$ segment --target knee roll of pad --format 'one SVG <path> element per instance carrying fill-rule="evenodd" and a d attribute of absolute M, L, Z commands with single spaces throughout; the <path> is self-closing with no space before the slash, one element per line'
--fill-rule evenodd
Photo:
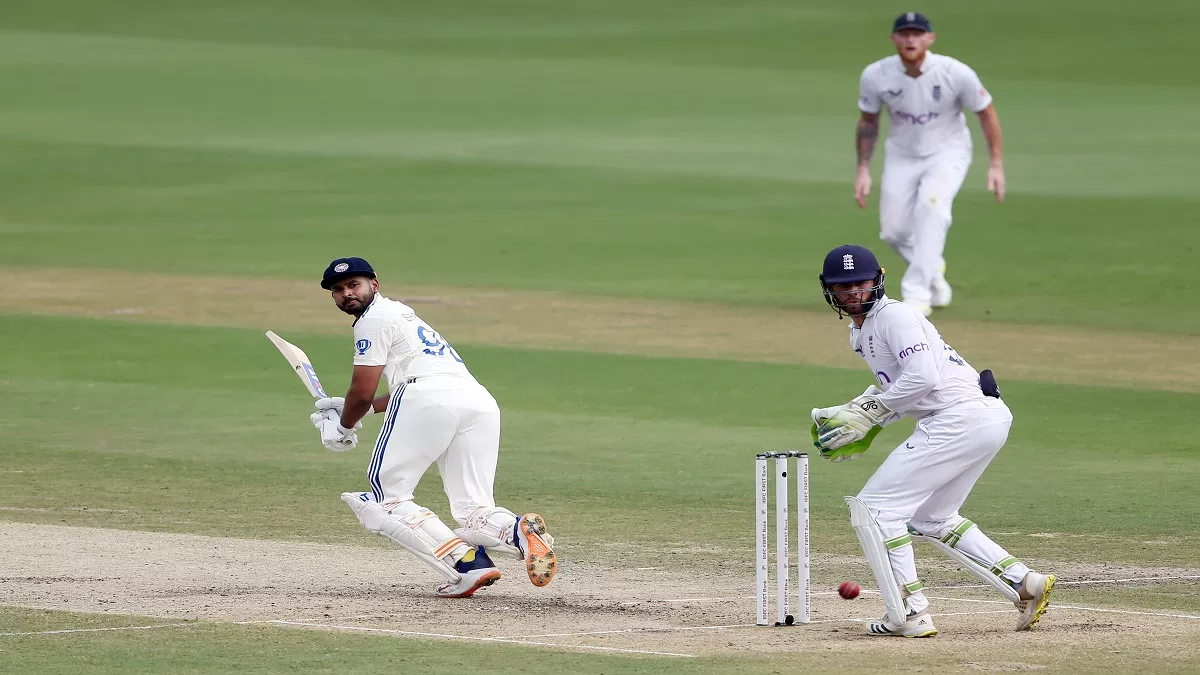
<path fill-rule="evenodd" d="M 945 521 L 936 526 L 932 523 L 920 523 L 916 525 L 910 524 L 908 529 L 911 533 L 938 540 L 953 548 L 970 529 L 976 526 L 974 522 L 962 517 L 955 520 Z"/>
<path fill-rule="evenodd" d="M 455 530 L 455 534 L 472 545 L 484 546 L 490 551 L 506 554 L 519 558 L 522 556 L 513 539 L 514 526 L 518 517 L 513 512 L 501 507 L 480 507 L 471 511 L 465 519 L 464 527 Z"/>

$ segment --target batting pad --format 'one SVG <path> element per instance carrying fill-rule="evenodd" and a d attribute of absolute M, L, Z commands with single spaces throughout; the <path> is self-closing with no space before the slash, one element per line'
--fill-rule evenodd
<path fill-rule="evenodd" d="M 460 557 L 469 550 L 470 546 L 455 534 L 432 512 L 412 502 L 404 502 L 397 505 L 389 512 L 376 502 L 360 500 L 358 493 L 344 493 L 341 499 L 349 505 L 365 528 L 389 539 L 411 552 L 452 583 L 457 583 L 462 577 L 453 566 L 456 552 Z"/>
<path fill-rule="evenodd" d="M 879 526 L 867 507 L 855 497 L 848 496 L 844 498 L 850 510 L 851 524 L 855 530 L 866 558 L 873 572 L 883 600 L 888 617 L 895 625 L 903 625 L 907 619 L 901 594 L 892 569 L 889 555 Z"/>
<path fill-rule="evenodd" d="M 967 554 L 945 543 L 937 538 L 917 533 L 910 533 L 913 538 L 928 541 L 948 556 L 962 564 L 966 570 L 979 579 L 997 590 L 1007 599 L 1014 603 L 1020 602 L 1019 593 L 1004 579 Z"/>

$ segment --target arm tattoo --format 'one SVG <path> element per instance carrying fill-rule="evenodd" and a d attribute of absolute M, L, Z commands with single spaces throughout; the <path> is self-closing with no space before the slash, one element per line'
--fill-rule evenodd
<path fill-rule="evenodd" d="M 856 135 L 856 145 L 858 166 L 862 166 L 869 165 L 876 145 L 879 131 L 879 124 L 878 120 L 869 121 L 865 119 L 860 119 L 857 124 Z"/>

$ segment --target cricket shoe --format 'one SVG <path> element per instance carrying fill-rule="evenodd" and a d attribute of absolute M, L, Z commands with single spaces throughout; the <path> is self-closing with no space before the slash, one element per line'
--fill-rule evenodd
<path fill-rule="evenodd" d="M 943 265 L 941 273 L 936 276 L 932 284 L 931 291 L 932 291 L 931 304 L 933 308 L 941 308 L 949 306 L 952 300 L 952 288 L 945 277 L 945 266 Z"/>
<path fill-rule="evenodd" d="M 1045 575 L 1030 571 L 1022 581 L 1021 588 L 1031 595 L 1030 599 L 1020 600 L 1014 604 L 1020 614 L 1016 629 L 1018 631 L 1027 630 L 1037 623 L 1047 610 L 1049 605 L 1056 578 L 1053 574 Z"/>
<path fill-rule="evenodd" d="M 905 300 L 902 302 L 918 310 L 923 316 L 928 317 L 932 314 L 932 306 L 928 303 Z"/>
<path fill-rule="evenodd" d="M 518 518 L 514 526 L 514 540 L 524 560 L 528 576 L 532 584 L 539 587 L 548 585 L 556 572 L 557 559 L 553 549 L 554 539 L 548 534 L 544 519 L 536 513 L 528 513 Z"/>
<path fill-rule="evenodd" d="M 495 566 L 483 547 L 477 547 L 474 551 L 455 564 L 455 569 L 460 575 L 460 579 L 456 582 L 449 582 L 438 586 L 435 590 L 436 595 L 443 598 L 469 598 L 479 589 L 493 584 L 501 578 L 501 573 Z"/>
<path fill-rule="evenodd" d="M 938 632 L 927 609 L 917 612 L 909 613 L 904 623 L 899 625 L 895 624 L 886 616 L 879 620 L 867 622 L 866 627 L 866 632 L 871 635 L 904 637 L 909 638 L 920 638 L 936 636 Z"/>

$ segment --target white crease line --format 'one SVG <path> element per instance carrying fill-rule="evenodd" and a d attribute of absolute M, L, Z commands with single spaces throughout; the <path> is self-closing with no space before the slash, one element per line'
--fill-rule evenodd
<path fill-rule="evenodd" d="M 695 626 L 687 627 L 645 627 L 568 633 L 538 634 L 504 637 L 494 639 L 511 640 L 534 638 L 569 637 L 582 637 L 600 635 L 640 633 L 657 633 L 736 629 L 757 627 L 757 624 L 732 624 L 728 625 Z M 817 624 L 851 622 L 863 622 L 876 620 L 876 617 L 852 618 L 815 619 L 806 623 L 811 624 Z M 964 612 L 938 612 L 936 616 L 948 616 L 1008 613 L 1013 610 L 984 610 Z M 792 626 L 799 627 L 807 624 L 797 623 Z M 776 627 L 772 624 L 764 627 Z"/>
<path fill-rule="evenodd" d="M 110 627 L 90 628 L 64 629 L 41 631 L 19 632 L 10 632 L 0 633 L 0 637 L 15 636 L 23 636 L 46 635 L 92 632 L 135 630 L 146 630 L 151 629 L 185 627 L 196 626 L 202 622 L 195 622 L 168 624 L 135 626 Z"/>
<path fill-rule="evenodd" d="M 560 637 L 579 637 L 597 635 L 638 633 L 677 632 L 711 630 L 722 630 L 759 627 L 755 624 L 731 624 L 727 625 L 695 626 L 689 627 L 651 627 L 582 632 L 572 633 L 538 634 L 500 638 L 501 639 L 537 638 Z M 851 622 L 861 622 L 877 620 L 873 617 L 857 618 L 846 618 L 814 619 L 806 623 L 797 623 L 792 625 L 798 627 L 809 624 L 817 624 Z M 981 614 L 1008 613 L 1013 610 L 983 610 L 964 612 L 938 612 L 936 616 L 974 615 Z M 773 623 L 763 627 L 776 627 Z"/>
<path fill-rule="evenodd" d="M 447 634 L 339 625 L 279 620 L 271 623 L 278 625 L 287 625 L 311 627 L 316 628 L 380 633 L 412 636 L 487 642 L 496 642 L 570 649 L 579 649 L 625 653 L 693 658 L 697 658 L 697 654 L 666 652 L 586 645 L 573 645 L 557 643 L 539 642 L 520 639 L 498 638 L 475 636 L 464 636 Z"/>
<path fill-rule="evenodd" d="M 713 597 L 689 598 L 667 599 L 648 599 L 636 601 L 631 601 L 620 603 L 623 606 L 635 605 L 645 603 L 672 603 L 695 602 L 709 602 L 735 600 L 750 600 L 756 597 L 752 595 L 750 596 L 735 596 Z M 810 595 L 832 595 L 837 594 L 837 591 L 814 591 Z"/>
<path fill-rule="evenodd" d="M 1014 610 L 984 610 L 982 611 L 956 612 L 937 612 L 932 615 L 938 617 L 966 615 L 973 615 L 1009 613 Z M 840 621 L 860 622 L 860 623 L 879 620 L 878 618 L 868 617 L 866 618 L 849 618 Z"/>
<path fill-rule="evenodd" d="M 1055 585 L 1088 585 L 1170 580 L 1193 580 L 1200 579 L 1200 575 L 1181 575 L 1179 576 L 1164 576 L 1111 579 L 1076 580 L 1058 580 Z M 661 599 L 648 599 L 620 603 L 624 606 L 630 606 L 649 602 L 656 603 L 713 602 L 735 600 L 750 600 L 756 597 L 752 596 L 731 596 Z M 952 590 L 963 589 L 992 588 L 984 584 L 973 584 L 936 587 L 926 587 L 926 590 Z M 824 595 L 835 595 L 838 591 L 815 591 L 810 594 L 815 596 Z M 863 593 L 878 593 L 878 591 L 863 589 Z"/>
<path fill-rule="evenodd" d="M 1200 619 L 1200 615 L 1177 614 L 1158 612 L 1151 612 L 1097 608 L 1069 605 L 1056 605 L 1052 604 L 1049 609 L 1064 609 L 1082 611 L 1139 615 L 1174 618 L 1193 619 Z"/>
<path fill-rule="evenodd" d="M 1056 580 L 1056 586 L 1063 585 L 1092 585 L 1152 581 L 1175 580 L 1193 580 L 1200 579 L 1200 575 L 1184 575 L 1180 576 L 1165 576 L 1112 579 L 1072 580 Z M 991 588 L 991 586 L 983 584 L 975 584 L 971 585 L 962 585 L 935 587 L 927 587 L 926 590 L 944 590 L 984 588 Z"/>
<path fill-rule="evenodd" d="M 344 621 L 353 620 L 380 619 L 395 616 L 397 614 L 390 614 L 373 613 L 348 616 L 331 617 L 327 616 L 308 618 L 300 618 L 290 619 L 291 621 L 306 622 Z M 259 619 L 257 620 L 249 620 L 230 622 L 234 625 L 249 625 L 275 623 L 282 619 Z"/>
<path fill-rule="evenodd" d="M 1051 603 L 1049 610 L 1069 610 L 1093 612 L 1152 616 L 1168 618 L 1200 619 L 1200 615 L 1180 614 L 1157 612 L 1111 609 L 1072 605 L 1064 605 Z M 1007 601 L 976 599 L 956 598 L 940 596 L 925 596 L 931 599 L 951 601 L 993 604 L 1012 604 Z"/>
<path fill-rule="evenodd" d="M 733 624 L 729 625 L 697 626 L 685 627 L 644 627 L 568 633 L 540 634 L 513 636 L 498 638 L 507 640 L 516 639 L 559 637 L 573 637 L 614 634 L 641 633 L 694 631 L 735 629 L 754 626 L 754 624 Z"/>

